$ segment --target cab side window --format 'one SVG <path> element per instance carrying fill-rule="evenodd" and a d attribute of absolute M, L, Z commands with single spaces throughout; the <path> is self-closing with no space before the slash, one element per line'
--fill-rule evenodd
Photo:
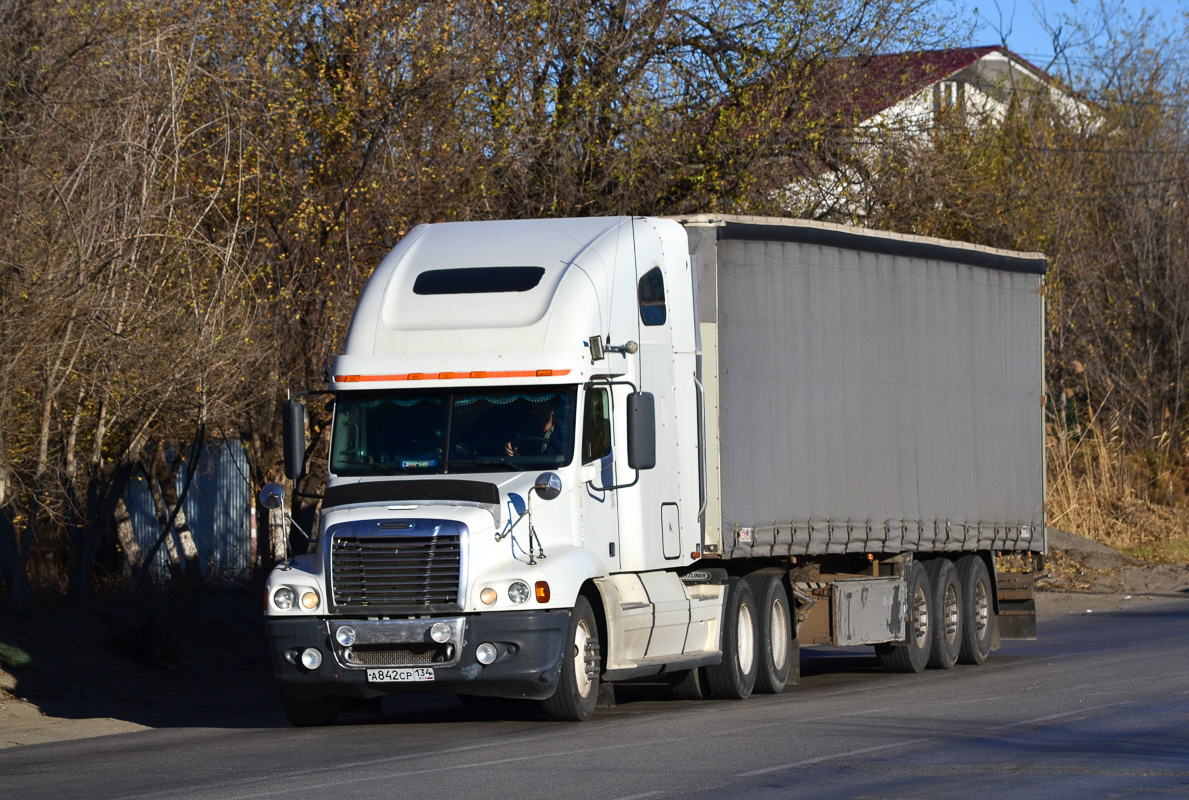
<path fill-rule="evenodd" d="M 665 324 L 667 317 L 665 302 L 663 278 L 660 267 L 655 267 L 643 275 L 638 284 L 638 297 L 641 319 L 645 326 L 657 326 Z"/>
<path fill-rule="evenodd" d="M 586 393 L 583 426 L 582 461 L 586 463 L 600 459 L 611 452 L 610 410 L 607 388 L 592 388 Z"/>

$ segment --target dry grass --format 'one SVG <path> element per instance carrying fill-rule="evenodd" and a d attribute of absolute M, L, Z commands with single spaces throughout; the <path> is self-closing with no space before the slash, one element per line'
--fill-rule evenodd
<path fill-rule="evenodd" d="M 1164 454 L 1153 452 L 1138 454 L 1124 450 L 1115 430 L 1095 420 L 1080 429 L 1061 436 L 1052 431 L 1047 443 L 1048 469 L 1048 523 L 1110 546 L 1132 556 L 1163 563 L 1189 563 L 1189 495 L 1186 491 L 1187 468 Z"/>

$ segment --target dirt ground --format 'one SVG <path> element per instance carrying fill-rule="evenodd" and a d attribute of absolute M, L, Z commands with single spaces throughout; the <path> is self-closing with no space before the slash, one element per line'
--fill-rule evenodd
<path fill-rule="evenodd" d="M 45 610 L 18 620 L 0 619 L 0 748 L 134 731 L 148 727 L 235 726 L 237 720 L 273 713 L 279 726 L 284 724 L 263 633 L 262 588 L 229 583 L 205 586 L 185 592 L 149 592 L 131 602 L 120 599 L 97 599 L 88 610 Z M 1189 597 L 1189 564 L 1156 564 L 1129 558 L 1110 548 L 1075 535 L 1050 529 L 1046 576 L 1039 581 L 1038 609 L 1042 616 L 1106 611 L 1169 596 Z"/>

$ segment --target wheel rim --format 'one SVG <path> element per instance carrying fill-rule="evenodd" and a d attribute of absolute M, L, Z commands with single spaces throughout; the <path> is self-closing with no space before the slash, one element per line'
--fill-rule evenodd
<path fill-rule="evenodd" d="M 770 622 L 769 639 L 773 666 L 778 669 L 782 668 L 788 657 L 789 644 L 786 632 L 788 628 L 788 619 L 787 610 L 783 602 L 776 600 L 772 605 L 770 616 Z"/>
<path fill-rule="evenodd" d="M 736 634 L 737 644 L 738 663 L 742 674 L 749 674 L 752 670 L 755 656 L 754 633 L 750 604 L 745 603 L 740 606 L 738 617 Z"/>
<path fill-rule="evenodd" d="M 975 583 L 974 590 L 974 628 L 978 640 L 982 641 L 990 625 L 990 606 L 987 587 L 984 581 L 980 580 Z"/>
<path fill-rule="evenodd" d="M 592 639 L 590 630 L 586 620 L 579 620 L 575 632 L 573 667 L 578 694 L 582 697 L 589 696 L 593 683 L 590 667 L 592 646 Z"/>
<path fill-rule="evenodd" d="M 913 634 L 915 645 L 919 648 L 925 647 L 928 639 L 929 627 L 928 600 L 924 585 L 918 584 L 914 592 L 913 609 Z"/>
<path fill-rule="evenodd" d="M 943 618 L 945 637 L 948 644 L 953 645 L 957 640 L 959 635 L 960 603 L 957 590 L 954 584 L 951 582 L 946 585 L 944 600 Z"/>

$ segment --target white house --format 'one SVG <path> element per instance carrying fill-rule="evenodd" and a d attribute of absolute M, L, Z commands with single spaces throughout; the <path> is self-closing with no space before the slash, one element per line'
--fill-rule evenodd
<path fill-rule="evenodd" d="M 1094 107 L 1028 61 L 1000 45 L 879 55 L 838 61 L 826 66 L 824 112 L 838 132 L 838 145 L 848 157 L 831 164 L 823 162 L 813 175 L 788 187 L 788 207 L 800 213 L 822 214 L 841 211 L 856 219 L 864 216 L 866 187 L 853 158 L 872 166 L 889 148 L 929 144 L 932 132 L 943 124 L 963 123 L 972 127 L 1003 122 L 1013 105 L 1023 111 L 1043 100 L 1071 121 L 1084 120 L 1090 126 L 1098 124 Z"/>
<path fill-rule="evenodd" d="M 854 64 L 864 72 L 859 104 L 865 111 L 859 125 L 925 132 L 956 111 L 974 120 L 1001 122 L 1014 102 L 1024 109 L 1043 98 L 1072 119 L 1095 115 L 1092 107 L 1039 68 L 1000 45 L 875 56 Z"/>

